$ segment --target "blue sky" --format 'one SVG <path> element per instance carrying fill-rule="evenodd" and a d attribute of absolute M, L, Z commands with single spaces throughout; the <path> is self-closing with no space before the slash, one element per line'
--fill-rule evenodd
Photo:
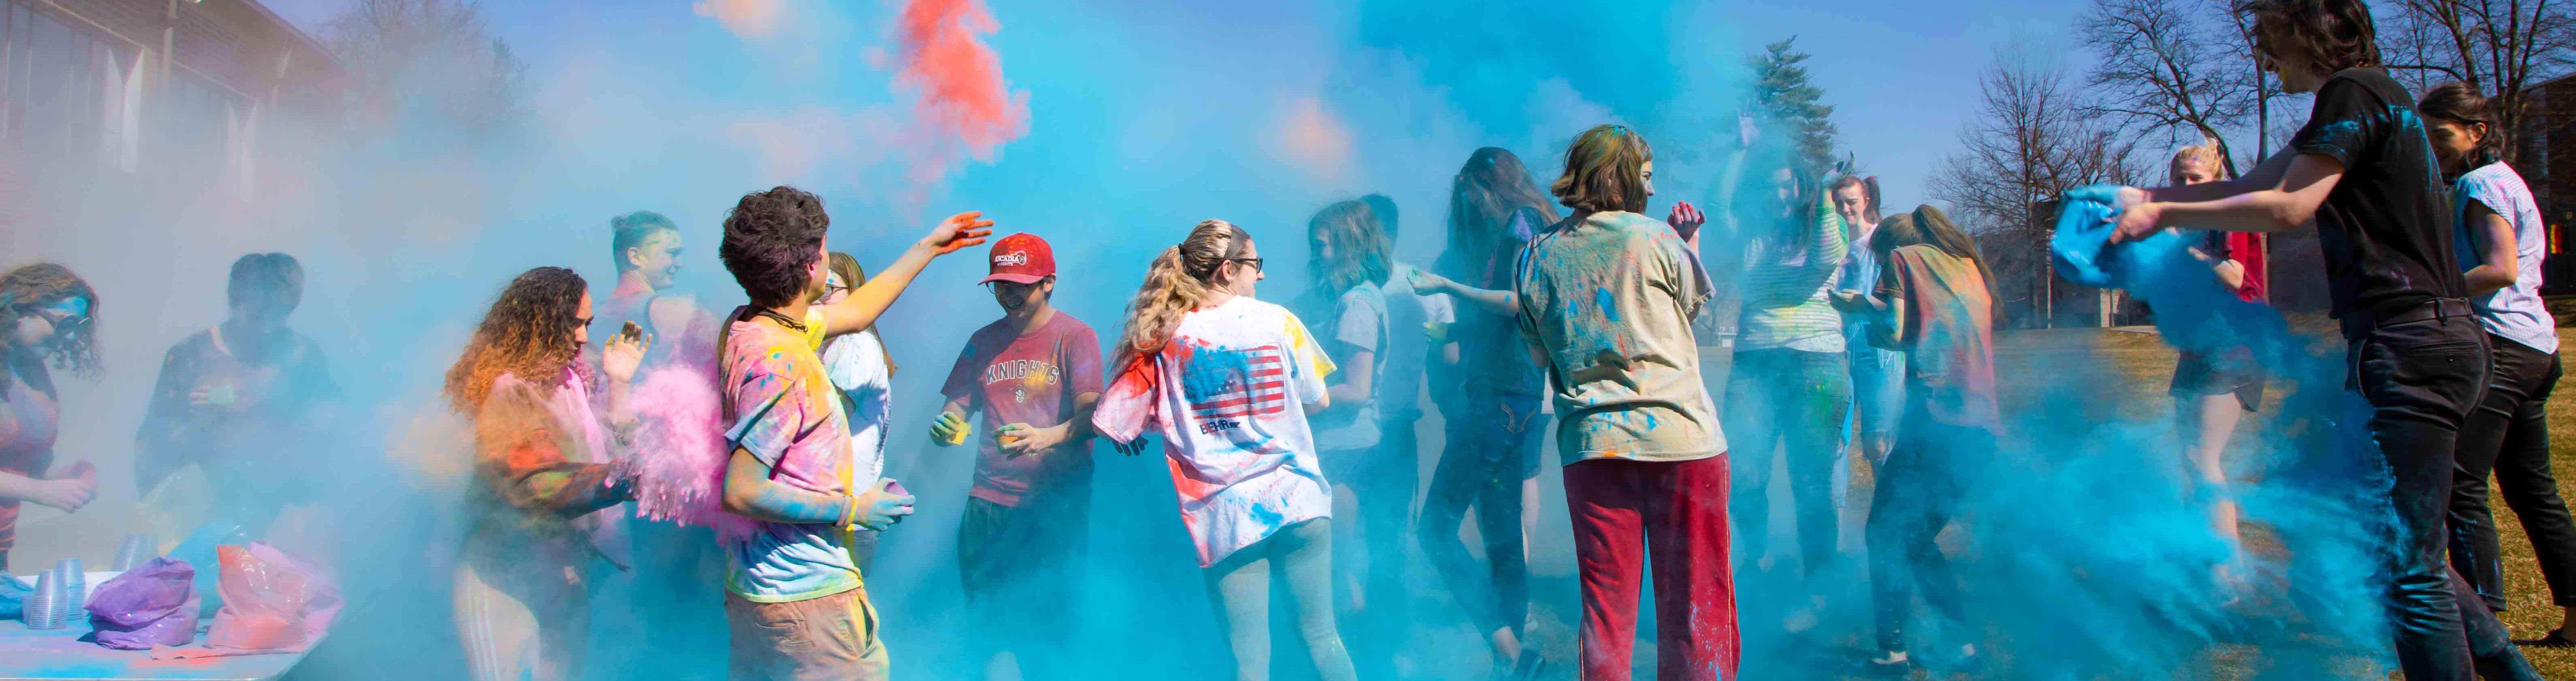
<path fill-rule="evenodd" d="M 1882 177 L 1892 204 L 1920 202 L 1926 177 L 1955 145 L 1957 132 L 1975 110 L 1976 80 L 1994 48 L 2016 35 L 2058 43 L 2086 3 L 2036 0 L 1963 0 L 1947 2 L 1855 0 L 1836 3 L 1725 2 L 1721 3 L 1604 3 L 1589 10 L 1635 26 L 1642 36 L 1669 37 L 1665 50 L 1673 61 L 1725 61 L 1778 37 L 1797 35 L 1814 79 L 1827 91 L 1844 146 L 1858 154 L 1866 168 Z M 1242 45 L 1298 53 L 1298 45 L 1263 43 L 1266 38 L 1338 34 L 1351 42 L 1404 48 L 1407 27 L 1465 21 L 1524 25 L 1519 34 L 1534 42 L 1556 42 L 1554 20 L 1514 21 L 1514 3 L 1493 3 L 1486 16 L 1470 19 L 1443 14 L 1455 8 L 1425 7 L 1408 15 L 1400 6 L 1442 3 L 1363 3 L 1371 13 L 1395 5 L 1398 21 L 1350 22 L 1347 8 L 1246 15 L 1242 9 L 1149 11 L 1147 2 L 1077 3 L 995 0 L 989 4 L 1003 28 L 988 39 L 1001 52 L 1006 76 L 1053 58 L 1040 35 L 1058 29 L 1125 32 L 1124 41 L 1154 40 L 1154 32 L 1246 30 Z M 679 77 L 716 74 L 757 66 L 705 18 L 691 14 L 689 0 L 655 2 L 484 2 L 496 31 L 529 57 L 539 82 L 562 77 L 569 64 L 600 43 L 667 46 L 663 49 L 624 52 L 620 58 L 655 60 Z M 314 33 L 354 0 L 266 0 L 275 12 Z M 880 32 L 884 3 L 838 3 L 848 16 L 836 30 L 859 36 Z M 1313 45 L 1305 57 L 1336 51 L 1347 45 Z M 1084 16 L 1051 28 L 1048 17 L 1061 14 Z M 1413 53 L 1437 63 L 1434 45 Z M 1204 22 L 1207 13 L 1227 14 L 1226 20 Z M 1072 12 L 1069 4 L 1106 8 Z M 1473 54 L 1453 56 L 1459 61 L 1479 61 Z M 1453 99 L 1475 97 L 1453 89 Z"/>

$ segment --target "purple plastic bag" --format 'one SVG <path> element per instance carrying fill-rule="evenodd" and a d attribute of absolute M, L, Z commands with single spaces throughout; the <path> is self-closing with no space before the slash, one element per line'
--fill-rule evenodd
<path fill-rule="evenodd" d="M 199 616 L 199 600 L 193 589 L 194 569 L 187 562 L 165 558 L 155 559 L 141 566 L 123 573 L 94 588 L 86 603 L 97 644 L 111 649 L 147 650 L 156 645 L 175 646 L 189 644 L 193 639 Z"/>

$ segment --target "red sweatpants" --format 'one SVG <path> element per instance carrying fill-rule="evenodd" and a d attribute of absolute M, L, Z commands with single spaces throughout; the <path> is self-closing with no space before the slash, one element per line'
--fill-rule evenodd
<path fill-rule="evenodd" d="M 1657 679 L 1664 681 L 1718 681 L 1735 678 L 1741 653 L 1729 554 L 1727 456 L 1676 463 L 1605 459 L 1576 462 L 1564 468 L 1564 484 L 1571 516 L 1583 601 L 1580 640 L 1582 678 L 1591 681 L 1629 680 L 1642 567 L 1651 556 L 1657 619 Z"/>

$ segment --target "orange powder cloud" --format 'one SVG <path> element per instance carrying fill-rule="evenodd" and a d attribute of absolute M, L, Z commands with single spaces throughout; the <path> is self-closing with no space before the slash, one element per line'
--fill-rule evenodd
<path fill-rule="evenodd" d="M 700 0 L 691 7 L 697 15 L 715 18 L 730 32 L 747 39 L 765 37 L 772 34 L 780 27 L 786 14 L 784 0 Z"/>
<path fill-rule="evenodd" d="M 1348 177 L 1353 150 L 1352 136 L 1345 124 L 1325 108 L 1321 100 L 1312 96 L 1284 102 L 1274 133 L 1274 150 L 1313 180 L 1329 185 L 1337 184 Z"/>

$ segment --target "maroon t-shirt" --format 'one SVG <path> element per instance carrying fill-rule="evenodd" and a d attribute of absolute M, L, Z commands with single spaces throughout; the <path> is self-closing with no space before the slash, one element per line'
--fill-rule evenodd
<path fill-rule="evenodd" d="M 1006 317 L 972 333 L 941 390 L 948 401 L 965 401 L 968 412 L 981 414 L 977 427 L 980 452 L 971 496 L 1015 508 L 1034 491 L 1082 493 L 1087 487 L 1092 465 L 1089 442 L 1008 458 L 1004 457 L 993 434 L 1003 425 L 1017 423 L 1043 428 L 1057 426 L 1072 417 L 1077 395 L 1102 392 L 1103 376 L 1099 343 L 1092 328 L 1060 310 L 1045 324 L 1020 336 Z"/>

